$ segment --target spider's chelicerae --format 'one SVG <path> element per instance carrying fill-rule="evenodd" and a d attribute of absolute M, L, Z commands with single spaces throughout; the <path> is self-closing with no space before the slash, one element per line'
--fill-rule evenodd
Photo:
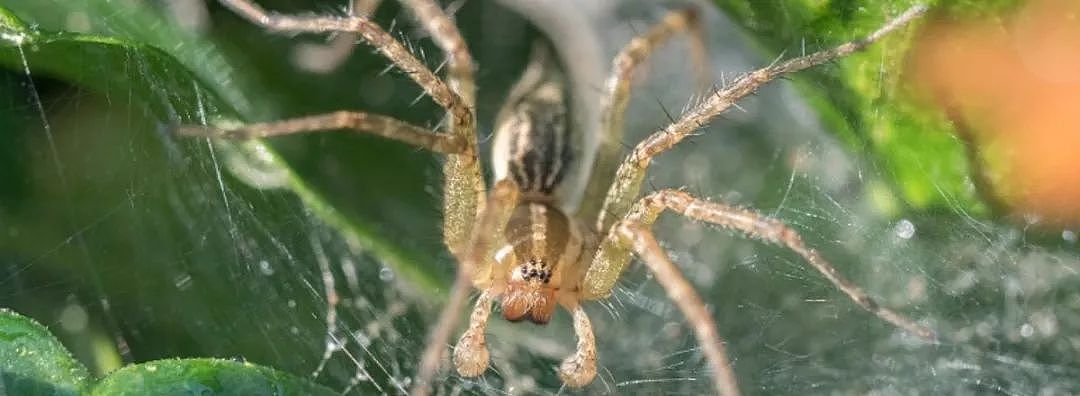
<path fill-rule="evenodd" d="M 455 24 L 433 0 L 401 0 L 448 56 L 445 82 L 388 33 L 364 16 L 334 17 L 280 15 L 268 12 L 249 0 L 219 0 L 236 13 L 274 32 L 351 32 L 390 60 L 448 112 L 445 131 L 433 131 L 388 117 L 356 111 L 344 111 L 223 130 L 210 127 L 181 127 L 181 134 L 242 139 L 341 129 L 374 134 L 447 155 L 444 167 L 444 243 L 460 263 L 450 299 L 431 334 L 414 383 L 414 393 L 426 393 L 473 286 L 480 292 L 466 329 L 453 350 L 453 363 L 461 376 L 480 376 L 490 364 L 484 331 L 494 302 L 498 302 L 504 319 L 547 323 L 559 305 L 571 313 L 577 340 L 576 351 L 558 366 L 559 377 L 568 385 L 581 388 L 596 377 L 597 350 L 590 322 L 581 303 L 608 297 L 633 254 L 638 256 L 686 317 L 712 369 L 717 391 L 728 395 L 738 394 L 737 380 L 712 317 L 690 283 L 660 247 L 650 228 L 663 211 L 743 232 L 748 236 L 790 248 L 862 308 L 911 333 L 932 341 L 932 331 L 878 304 L 804 243 L 793 229 L 755 211 L 703 200 L 680 190 L 660 190 L 639 198 L 642 181 L 653 158 L 666 151 L 743 98 L 774 78 L 853 54 L 924 13 L 925 7 L 914 7 L 866 37 L 834 48 L 777 63 L 745 74 L 713 92 L 671 124 L 637 144 L 626 158 L 618 159 L 624 114 L 635 69 L 660 45 L 676 34 L 698 32 L 697 15 L 693 9 L 674 11 L 648 31 L 631 41 L 616 57 L 606 87 L 601 127 L 595 131 L 575 131 L 568 121 L 566 78 L 556 57 L 540 44 L 497 118 L 492 163 L 495 181 L 488 191 L 478 156 L 475 110 L 474 62 Z M 581 210 L 564 205 L 570 178 L 587 177 Z M 598 133 L 597 163 L 580 164 L 582 135 Z"/>

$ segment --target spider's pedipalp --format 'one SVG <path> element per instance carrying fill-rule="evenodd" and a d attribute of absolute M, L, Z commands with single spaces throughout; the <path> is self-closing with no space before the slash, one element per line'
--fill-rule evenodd
<path fill-rule="evenodd" d="M 481 294 L 470 317 L 470 321 L 467 329 L 462 335 L 454 349 L 453 356 L 454 365 L 459 374 L 466 377 L 474 377 L 482 375 L 489 365 L 490 356 L 486 344 L 485 332 L 491 312 L 492 294 L 486 292 Z"/>
<path fill-rule="evenodd" d="M 456 278 L 450 294 L 450 298 L 432 329 L 410 394 L 423 395 L 428 392 L 431 380 L 438 370 L 446 343 L 458 322 L 458 314 L 463 308 L 473 286 L 485 291 L 479 297 L 470 319 L 469 328 L 454 348 L 454 361 L 458 371 L 465 376 L 479 376 L 488 367 L 489 354 L 484 341 L 484 332 L 495 293 L 489 291 L 493 271 L 491 261 L 483 259 L 490 255 L 492 243 L 505 227 L 511 212 L 518 202 L 518 189 L 511 179 L 495 183 L 488 204 L 479 216 L 477 229 L 493 231 L 475 233 L 460 260 Z"/>
<path fill-rule="evenodd" d="M 572 313 L 575 333 L 578 339 L 575 353 L 567 358 L 559 365 L 558 372 L 560 379 L 569 386 L 579 388 L 589 384 L 595 377 L 597 372 L 596 363 L 596 344 L 591 324 L 584 309 L 576 302 L 566 308 Z"/>

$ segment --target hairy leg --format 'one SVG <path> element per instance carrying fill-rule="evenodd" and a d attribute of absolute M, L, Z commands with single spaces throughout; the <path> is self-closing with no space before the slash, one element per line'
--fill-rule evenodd
<path fill-rule="evenodd" d="M 805 246 L 801 238 L 794 230 L 782 223 L 753 211 L 698 199 L 679 190 L 663 190 L 647 196 L 636 203 L 623 220 L 615 224 L 604 238 L 583 280 L 583 299 L 597 299 L 609 296 L 633 252 L 641 257 L 674 302 L 678 305 L 694 331 L 706 357 L 713 367 L 718 392 L 727 395 L 738 395 L 734 372 L 725 352 L 713 319 L 696 292 L 656 241 L 650 228 L 663 211 L 670 210 L 689 218 L 740 231 L 754 238 L 781 245 L 795 252 L 858 305 L 882 319 L 916 336 L 932 342 L 937 339 L 933 331 L 894 311 L 883 307 L 852 282 L 844 277 L 827 261 L 815 251 Z"/>
<path fill-rule="evenodd" d="M 318 73 L 325 73 L 334 70 L 347 60 L 355 48 L 355 43 L 359 37 L 355 32 L 343 32 L 333 37 L 330 42 L 321 44 L 311 43 L 304 43 L 297 46 L 293 53 L 294 63 L 305 70 Z M 360 16 L 370 19 L 383 0 L 353 0 L 350 4 L 349 15 Z"/>
<path fill-rule="evenodd" d="M 665 290 L 668 296 L 679 308 L 693 330 L 706 358 L 712 366 L 716 390 L 720 395 L 735 396 L 740 394 L 732 365 L 727 356 L 726 349 L 717 329 L 714 320 L 696 291 L 675 264 L 671 262 L 667 254 L 659 245 L 647 224 L 630 222 L 621 222 L 614 227 L 612 233 L 624 244 L 629 246 L 642 260 L 654 275 L 656 280 Z"/>
<path fill-rule="evenodd" d="M 446 182 L 443 193 L 445 222 L 444 232 L 447 246 L 454 255 L 459 257 L 472 234 L 472 227 L 477 215 L 483 210 L 486 191 L 482 170 L 478 158 L 474 156 L 450 156 L 444 164 L 444 175 Z M 475 118 L 475 81 L 474 74 L 475 64 L 463 38 L 452 20 L 439 6 L 434 0 L 402 0 L 403 5 L 411 10 L 420 24 L 430 33 L 433 40 L 447 56 L 447 80 L 451 89 L 461 98 L 463 103 L 471 112 L 470 119 Z M 475 154 L 477 147 L 477 138 L 474 124 L 466 126 L 456 124 L 452 113 L 449 124 L 449 133 L 465 140 Z M 473 216 L 466 216 L 473 212 Z"/>
<path fill-rule="evenodd" d="M 607 193 L 603 206 L 598 215 L 597 226 L 600 231 L 606 230 L 628 212 L 633 201 L 638 195 L 647 169 L 653 158 L 669 149 L 744 97 L 753 93 L 763 85 L 781 76 L 838 59 L 863 49 L 893 31 L 898 29 L 925 12 L 925 6 L 915 6 L 865 38 L 843 44 L 835 48 L 818 52 L 765 67 L 741 76 L 728 86 L 714 93 L 686 113 L 676 122 L 653 134 L 637 145 L 617 169 L 615 179 Z"/>
<path fill-rule="evenodd" d="M 612 62 L 612 70 L 605 85 L 605 95 L 602 113 L 602 127 L 598 149 L 580 213 L 582 219 L 595 219 L 601 208 L 602 199 L 614 177 L 620 154 L 624 129 L 623 119 L 630 98 L 633 78 L 636 71 L 651 55 L 657 49 L 678 33 L 688 33 L 692 41 L 691 52 L 695 68 L 701 80 L 707 80 L 708 67 L 705 56 L 705 45 L 697 9 L 690 8 L 671 12 L 647 32 L 633 39 L 616 56 Z"/>
<path fill-rule="evenodd" d="M 448 133 L 465 141 L 466 150 L 448 157 L 444 169 L 445 186 L 444 191 L 444 239 L 451 252 L 458 255 L 470 236 L 472 227 L 482 203 L 485 188 L 477 155 L 474 115 L 471 92 L 466 92 L 467 100 L 440 79 L 411 53 L 408 49 L 380 27 L 363 16 L 339 17 L 284 15 L 268 12 L 249 0 L 220 0 L 224 5 L 245 18 L 271 31 L 286 32 L 355 32 L 364 41 L 376 49 L 412 79 L 438 104 L 446 109 L 450 118 Z M 414 3 L 425 3 L 419 0 Z"/>
<path fill-rule="evenodd" d="M 797 254 L 857 304 L 869 312 L 909 333 L 929 341 L 934 341 L 936 337 L 933 331 L 896 312 L 881 306 L 860 288 L 840 274 L 832 265 L 813 249 L 807 247 L 797 232 L 781 222 L 750 210 L 698 199 L 682 191 L 674 190 L 663 190 L 651 194 L 638 201 L 622 222 L 650 227 L 663 210 L 670 210 L 692 219 L 706 222 L 742 232 L 753 238 L 784 246 Z M 624 252 L 626 248 L 623 236 L 613 232 L 607 236 L 585 278 L 585 294 L 587 298 L 599 298 L 608 295 L 629 259 Z"/>
<path fill-rule="evenodd" d="M 435 132 L 385 116 L 360 112 L 339 111 L 332 113 L 264 123 L 250 124 L 233 128 L 219 128 L 208 126 L 179 126 L 176 131 L 179 135 L 236 139 L 245 139 L 273 137 L 294 134 L 346 129 L 379 136 L 405 143 L 437 153 L 456 154 L 464 153 L 468 148 L 465 142 L 456 136 Z"/>
<path fill-rule="evenodd" d="M 360 16 L 342 17 L 286 15 L 268 12 L 249 0 L 218 0 L 239 15 L 258 25 L 275 32 L 308 32 L 313 33 L 336 32 L 357 32 L 361 39 L 376 49 L 412 79 L 437 103 L 447 109 L 453 118 L 456 126 L 465 126 L 461 129 L 472 129 L 473 121 L 471 110 L 459 95 L 454 92 L 441 80 L 411 53 L 408 49 L 380 27 L 366 18 Z"/>
<path fill-rule="evenodd" d="M 388 137 L 439 152 L 450 153 L 444 168 L 444 241 L 452 253 L 459 257 L 472 235 L 473 226 L 484 203 L 485 188 L 478 159 L 475 131 L 473 65 L 464 42 L 447 16 L 431 0 L 409 0 L 405 2 L 451 58 L 450 86 L 445 83 L 389 34 L 364 16 L 336 17 L 284 15 L 268 12 L 249 0 L 219 0 L 239 15 L 271 31 L 286 32 L 352 32 L 380 52 L 420 86 L 438 104 L 446 109 L 449 118 L 447 135 L 425 133 L 423 129 L 390 118 L 355 112 L 341 112 L 225 130 L 185 127 L 179 132 L 191 135 L 222 135 L 235 138 L 271 136 L 311 131 L 326 128 L 351 128 Z M 417 393 L 427 392 L 427 380 L 438 367 L 443 345 L 456 324 L 457 313 L 467 297 L 472 269 L 461 265 L 449 303 L 434 328 L 418 374 Z"/>
<path fill-rule="evenodd" d="M 462 98 L 466 105 L 471 108 L 475 108 L 475 79 L 474 74 L 475 64 L 462 36 L 453 21 L 439 6 L 434 0 L 402 0 L 403 4 L 410 9 L 417 19 L 431 35 L 433 40 L 448 57 L 447 80 L 454 91 Z"/>

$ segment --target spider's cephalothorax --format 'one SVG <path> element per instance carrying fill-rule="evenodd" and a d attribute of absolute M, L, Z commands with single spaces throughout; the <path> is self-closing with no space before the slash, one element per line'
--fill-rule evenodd
<path fill-rule="evenodd" d="M 470 378 L 485 373 L 490 359 L 484 335 L 492 305 L 498 299 L 505 319 L 547 323 L 559 305 L 570 312 L 577 340 L 576 351 L 558 366 L 559 377 L 571 387 L 587 386 L 596 376 L 596 345 L 592 328 L 581 302 L 607 298 L 633 255 L 639 257 L 685 316 L 711 366 L 717 393 L 737 396 L 736 376 L 711 315 L 691 284 L 658 243 L 651 229 L 659 214 L 668 212 L 734 230 L 790 249 L 862 308 L 910 333 L 932 341 L 934 332 L 879 304 L 802 241 L 795 229 L 755 211 L 697 198 L 681 190 L 665 189 L 640 196 L 642 183 L 653 158 L 667 151 L 738 101 L 778 77 L 832 61 L 862 49 L 926 12 L 923 6 L 915 6 L 862 39 L 771 65 L 735 78 L 706 95 L 671 124 L 638 143 L 625 158 L 620 158 L 622 123 L 635 71 L 654 49 L 682 31 L 694 39 L 691 57 L 701 70 L 706 70 L 697 9 L 675 10 L 621 50 L 612 63 L 597 127 L 571 133 L 565 77 L 553 55 L 541 44 L 497 119 L 493 152 L 495 183 L 488 189 L 482 177 L 474 119 L 475 93 L 473 58 L 451 19 L 433 0 L 401 0 L 448 56 L 445 82 L 396 39 L 361 13 L 347 17 L 293 16 L 268 12 L 249 0 L 220 0 L 224 5 L 253 22 L 278 32 L 352 32 L 395 64 L 448 112 L 444 131 L 434 131 L 385 116 L 359 111 L 343 111 L 228 129 L 200 126 L 183 126 L 177 131 L 183 135 L 234 138 L 258 138 L 324 130 L 345 129 L 374 134 L 446 155 L 444 166 L 444 241 L 460 265 L 447 305 L 434 326 L 414 381 L 414 394 L 426 394 L 473 286 L 480 291 L 466 329 L 454 349 L 453 360 L 459 374 Z M 374 10 L 378 0 L 353 0 L 359 9 Z M 574 163 L 576 159 L 594 157 L 595 163 Z M 568 206 L 571 196 L 585 198 Z M 600 86 L 599 81 L 584 81 L 585 85 Z M 596 147 L 583 143 L 587 134 Z"/>
<path fill-rule="evenodd" d="M 528 319 L 537 324 L 546 324 L 550 319 L 556 306 L 560 292 L 572 292 L 579 280 L 570 273 L 577 267 L 583 252 L 580 227 L 558 209 L 545 203 L 529 202 L 517 206 L 505 231 L 506 243 L 493 257 L 503 271 L 495 276 L 504 276 L 505 287 L 500 298 L 503 317 L 512 321 Z"/>

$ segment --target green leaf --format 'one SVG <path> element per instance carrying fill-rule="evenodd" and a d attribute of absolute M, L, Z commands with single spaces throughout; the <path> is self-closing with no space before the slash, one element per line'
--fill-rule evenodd
<path fill-rule="evenodd" d="M 219 359 L 175 359 L 149 362 L 125 367 L 109 374 L 89 392 L 94 395 L 180 395 L 203 394 L 228 395 L 333 395 L 338 393 L 310 382 L 273 369 L 253 364 Z M 90 390 L 92 382 L 86 368 L 72 357 L 65 347 L 43 326 L 36 322 L 6 309 L 0 309 L 0 389 L 11 395 L 80 395 Z"/>
<path fill-rule="evenodd" d="M 326 388 L 267 367 L 228 360 L 214 359 L 178 359 L 155 361 L 129 366 L 112 373 L 100 382 L 90 394 L 103 396 L 146 395 L 178 396 L 185 395 L 334 395 L 338 393 Z"/>
<path fill-rule="evenodd" d="M 87 369 L 72 357 L 66 348 L 39 323 L 6 309 L 0 308 L 0 391 L 8 395 L 81 395 L 89 386 L 89 375 Z"/>

